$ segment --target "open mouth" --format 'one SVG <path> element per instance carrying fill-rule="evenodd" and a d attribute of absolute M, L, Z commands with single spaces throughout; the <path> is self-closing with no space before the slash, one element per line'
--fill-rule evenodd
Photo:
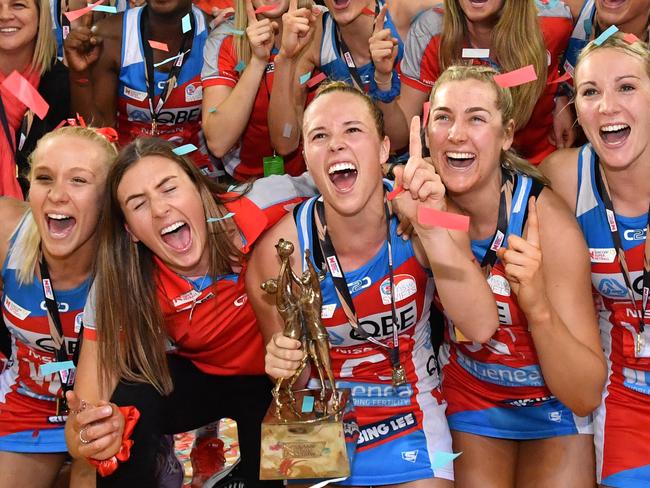
<path fill-rule="evenodd" d="M 183 251 L 190 247 L 191 241 L 191 232 L 189 227 L 185 222 L 177 221 L 162 229 L 160 233 L 163 242 L 172 248 L 177 251 Z"/>
<path fill-rule="evenodd" d="M 340 163 L 336 163 L 331 166 L 328 171 L 329 178 L 332 183 L 339 191 L 344 192 L 349 191 L 356 181 L 358 173 L 355 165 L 348 162 L 342 162 Z"/>
<path fill-rule="evenodd" d="M 333 4 L 334 8 L 339 9 L 344 9 L 348 7 L 349 5 L 351 0 L 333 0 Z"/>
<path fill-rule="evenodd" d="M 468 152 L 448 152 L 444 153 L 449 166 L 456 169 L 464 169 L 472 165 L 476 159 L 476 154 Z"/>
<path fill-rule="evenodd" d="M 56 238 L 63 238 L 69 235 L 76 224 L 76 218 L 63 214 L 55 214 L 51 213 L 46 215 L 46 217 L 49 233 Z"/>
<path fill-rule="evenodd" d="M 601 139 L 607 144 L 614 145 L 619 145 L 624 143 L 629 136 L 631 129 L 629 125 L 622 123 L 618 124 L 612 124 L 606 125 L 601 127 L 599 131 Z"/>
<path fill-rule="evenodd" d="M 626 4 L 628 0 L 601 0 L 602 2 L 602 6 L 604 7 L 613 9 L 618 8 Z"/>
<path fill-rule="evenodd" d="M 477 7 L 482 7 L 490 1 L 488 0 L 471 0 L 470 2 L 472 6 Z"/>

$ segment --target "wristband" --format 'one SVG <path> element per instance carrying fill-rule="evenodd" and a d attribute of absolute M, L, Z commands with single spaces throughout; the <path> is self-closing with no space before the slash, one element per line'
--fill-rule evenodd
<path fill-rule="evenodd" d="M 122 443 L 117 454 L 106 460 L 97 460 L 93 458 L 88 458 L 88 462 L 92 465 L 96 467 L 98 473 L 103 477 L 111 475 L 119 466 L 118 462 L 124 462 L 128 460 L 130 456 L 130 450 L 134 442 L 133 440 L 129 439 L 140 416 L 138 409 L 133 406 L 128 406 L 124 407 L 118 407 L 125 419 L 125 423 L 122 441 Z"/>
<path fill-rule="evenodd" d="M 400 94 L 401 84 L 399 77 L 396 73 L 392 73 L 391 84 L 391 89 L 387 91 L 380 90 L 374 76 L 374 74 L 370 82 L 369 94 L 372 99 L 377 100 L 383 103 L 390 103 Z"/>

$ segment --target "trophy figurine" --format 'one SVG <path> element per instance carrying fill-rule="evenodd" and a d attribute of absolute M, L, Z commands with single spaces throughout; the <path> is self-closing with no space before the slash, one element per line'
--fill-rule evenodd
<path fill-rule="evenodd" d="M 329 355 L 329 341 L 327 332 L 321 322 L 322 296 L 320 286 L 321 277 L 311 262 L 309 250 L 305 252 L 306 271 L 300 277 L 295 274 L 289 261 L 295 249 L 291 242 L 281 239 L 275 247 L 281 262 L 278 277 L 266 280 L 261 286 L 264 291 L 275 296 L 276 307 L 284 322 L 283 335 L 301 341 L 304 355 L 297 371 L 288 379 L 279 378 L 273 390 L 274 400 L 267 413 L 262 424 L 262 435 L 260 480 L 331 478 L 349 476 L 351 459 L 354 453 L 359 432 L 349 390 L 336 388 Z M 321 384 L 317 389 L 293 390 L 295 383 L 311 360 Z"/>

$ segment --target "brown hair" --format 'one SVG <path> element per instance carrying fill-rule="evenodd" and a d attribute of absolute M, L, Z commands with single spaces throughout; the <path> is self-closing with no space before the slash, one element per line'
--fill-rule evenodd
<path fill-rule="evenodd" d="M 161 156 L 174 162 L 187 174 L 198 190 L 207 216 L 221 216 L 220 206 L 228 201 L 218 196 L 226 189 L 207 179 L 189 159 L 174 153 L 174 146 L 167 141 L 154 138 L 139 138 L 122 149 L 108 176 L 108 184 L 100 227 L 100 239 L 97 262 L 97 277 L 96 281 L 97 303 L 96 327 L 98 339 L 98 368 L 103 387 L 108 387 L 115 377 L 129 381 L 150 383 L 162 394 L 169 394 L 173 388 L 167 364 L 165 350 L 167 334 L 164 319 L 157 297 L 153 253 L 140 242 L 133 242 L 125 228 L 126 221 L 117 194 L 118 188 L 126 172 L 146 156 Z M 228 228 L 224 221 L 206 223 L 208 230 L 209 275 L 213 277 L 232 271 L 233 264 L 240 258 L 240 253 L 230 238 L 224 238 Z"/>
<path fill-rule="evenodd" d="M 537 75 L 537 80 L 511 89 L 512 97 L 517 108 L 514 118 L 516 131 L 523 128 L 528 122 L 539 98 L 545 89 L 546 85 L 548 65 L 547 52 L 538 19 L 538 12 L 533 0 L 504 0 L 498 21 L 492 32 L 491 57 L 499 63 L 503 72 L 508 72 L 532 64 Z M 457 0 L 444 0 L 443 27 L 439 52 L 439 63 L 441 71 L 453 65 L 462 63 L 461 53 L 464 43 L 468 37 L 467 19 Z"/>
<path fill-rule="evenodd" d="M 471 80 L 477 80 L 490 86 L 496 95 L 496 108 L 501 113 L 504 130 L 509 121 L 514 119 L 516 112 L 515 102 L 509 88 L 504 88 L 495 82 L 494 77 L 498 72 L 490 66 L 451 66 L 444 71 L 437 80 L 430 95 L 431 102 L 434 98 L 437 91 L 443 84 Z M 549 181 L 537 168 L 521 157 L 512 149 L 501 152 L 501 164 L 505 169 L 525 174 L 547 185 Z"/>
<path fill-rule="evenodd" d="M 384 120 L 382 111 L 377 106 L 373 100 L 365 93 L 350 84 L 343 81 L 327 81 L 322 83 L 317 90 L 314 99 L 315 100 L 324 95 L 336 92 L 346 93 L 354 95 L 362 99 L 366 105 L 373 118 L 378 134 L 382 139 L 385 135 Z"/>

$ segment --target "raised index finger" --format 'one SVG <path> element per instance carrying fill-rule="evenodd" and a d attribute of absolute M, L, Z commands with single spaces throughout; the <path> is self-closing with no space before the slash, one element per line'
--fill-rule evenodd
<path fill-rule="evenodd" d="M 416 115 L 412 118 L 410 126 L 409 153 L 411 158 L 422 158 L 422 148 L 420 134 L 420 117 Z"/>
<path fill-rule="evenodd" d="M 255 10 L 252 3 L 252 0 L 246 0 L 246 11 L 249 25 L 252 23 L 257 21 L 257 16 L 256 18 Z"/>
<path fill-rule="evenodd" d="M 387 8 L 387 4 L 384 4 L 376 18 L 373 30 L 373 34 L 379 32 L 384 29 L 385 20 L 386 16 Z"/>
<path fill-rule="evenodd" d="M 528 205 L 528 217 L 526 237 L 526 241 L 539 249 L 540 245 L 539 236 L 539 222 L 536 205 L 536 197 L 530 197 Z"/>
<path fill-rule="evenodd" d="M 290 0 L 289 5 L 288 11 L 293 11 L 297 10 L 298 6 L 298 0 Z"/>

